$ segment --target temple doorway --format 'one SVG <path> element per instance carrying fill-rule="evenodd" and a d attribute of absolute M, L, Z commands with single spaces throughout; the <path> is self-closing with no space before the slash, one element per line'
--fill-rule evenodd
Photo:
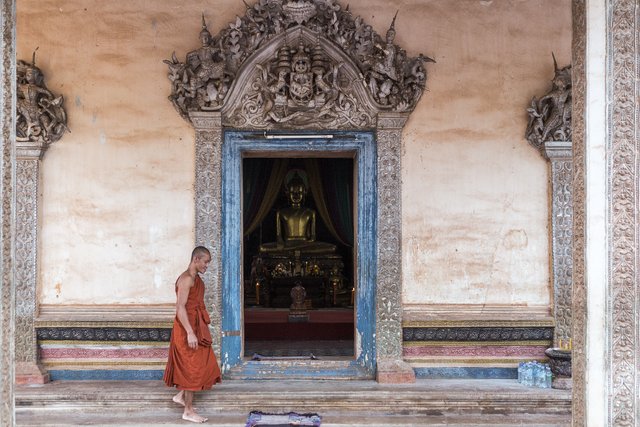
<path fill-rule="evenodd" d="M 330 157 L 322 157 L 316 153 L 311 157 L 268 157 L 264 155 L 242 158 L 242 223 L 243 231 L 242 254 L 244 344 L 244 357 L 256 360 L 288 358 L 307 359 L 350 359 L 354 358 L 355 254 L 354 249 L 357 200 L 353 154 L 334 154 Z"/>

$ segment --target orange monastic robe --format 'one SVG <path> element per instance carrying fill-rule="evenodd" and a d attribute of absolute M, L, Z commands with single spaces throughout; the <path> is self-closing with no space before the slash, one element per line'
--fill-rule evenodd
<path fill-rule="evenodd" d="M 215 356 L 211 346 L 212 340 L 208 326 L 210 319 L 204 304 L 204 284 L 200 276 L 196 275 L 194 286 L 190 289 L 186 305 L 189 322 L 198 339 L 199 344 L 197 349 L 190 349 L 187 342 L 187 334 L 179 319 L 175 318 L 170 341 L 169 354 L 163 380 L 169 386 L 175 386 L 181 390 L 197 391 L 209 389 L 216 383 L 221 382 L 221 373 Z"/>

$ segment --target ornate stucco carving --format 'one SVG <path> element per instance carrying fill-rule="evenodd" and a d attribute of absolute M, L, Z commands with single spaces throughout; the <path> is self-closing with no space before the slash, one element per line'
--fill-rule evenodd
<path fill-rule="evenodd" d="M 551 178 L 551 226 L 552 248 L 552 267 L 554 298 L 554 317 L 555 321 L 554 344 L 558 345 L 560 338 L 566 342 L 572 337 L 572 276 L 573 260 L 572 256 L 573 218 L 572 175 L 573 164 L 571 142 L 561 141 L 550 141 L 544 143 L 544 152 L 550 162 Z"/>
<path fill-rule="evenodd" d="M 252 74 L 246 79 L 249 84 L 245 85 L 241 96 L 231 97 L 223 109 L 228 120 L 225 125 L 237 128 L 299 127 L 333 129 L 347 128 L 351 129 L 370 128 L 375 124 L 375 116 L 366 93 L 361 85 L 357 86 L 353 84 L 361 77 L 355 73 L 356 67 L 344 67 L 345 61 L 351 61 L 335 51 L 335 47 L 325 40 L 321 42 L 314 34 L 302 27 L 297 27 L 274 41 L 274 46 L 279 46 L 272 56 L 264 63 L 256 63 Z M 286 46 L 287 37 L 297 41 L 295 47 Z"/>
<path fill-rule="evenodd" d="M 19 60 L 17 66 L 17 99 L 16 122 L 16 133 L 17 141 L 24 142 L 40 143 L 45 147 L 61 138 L 64 133 L 68 131 L 66 113 L 63 107 L 63 97 L 54 95 L 45 85 L 43 72 L 35 65 L 35 51 L 31 63 Z"/>
<path fill-rule="evenodd" d="M 31 63 L 18 61 L 16 74 L 17 88 L 16 133 L 16 166 L 15 207 L 18 220 L 15 224 L 15 284 L 16 300 L 15 327 L 15 359 L 19 364 L 15 371 L 21 382 L 23 376 L 31 376 L 35 372 L 45 374 L 40 368 L 34 369 L 38 362 L 37 344 L 34 320 L 37 314 L 37 276 L 38 262 L 37 258 L 38 238 L 38 201 L 39 163 L 48 147 L 59 139 L 68 130 L 66 124 L 66 114 L 62 106 L 63 97 L 55 95 L 46 88 L 43 75 L 39 68 L 35 66 L 35 52 Z"/>
<path fill-rule="evenodd" d="M 534 97 L 528 110 L 529 120 L 525 135 L 530 144 L 539 151 L 550 163 L 551 210 L 550 215 L 551 229 L 552 273 L 555 328 L 554 337 L 554 345 L 562 338 L 566 343 L 572 336 L 571 324 L 572 284 L 572 237 L 573 217 L 572 178 L 571 107 L 571 65 L 559 69 L 554 55 L 553 59 L 555 72 L 551 90 L 539 99 Z"/>
<path fill-rule="evenodd" d="M 572 284 L 572 319 L 573 333 L 572 368 L 573 377 L 572 382 L 573 395 L 572 404 L 572 425 L 576 427 L 585 425 L 586 365 L 585 353 L 586 331 L 586 304 L 585 259 L 584 255 L 585 243 L 585 212 L 584 208 L 585 198 L 585 113 L 586 79 L 585 57 L 586 51 L 586 17 L 585 0 L 572 0 L 572 14 L 573 18 L 572 35 L 572 109 L 573 115 L 572 124 L 573 164 L 573 261 Z"/>
<path fill-rule="evenodd" d="M 2 89 L 0 93 L 0 109 L 1 129 L 0 150 L 2 157 L 0 161 L 0 183 L 1 207 L 0 216 L 2 240 L 0 263 L 0 271 L 2 282 L 0 289 L 0 360 L 1 367 L 0 371 L 0 425 L 15 425 L 14 404 L 14 330 L 13 325 L 15 314 L 14 308 L 15 294 L 13 271 L 14 260 L 13 253 L 14 197 L 13 182 L 15 160 L 12 142 L 16 139 L 14 114 L 16 103 L 15 95 L 16 91 L 15 32 L 16 15 L 15 0 L 1 0 L 0 5 L 0 20 L 2 56 L 2 67 L 0 74 L 2 81 Z"/>
<path fill-rule="evenodd" d="M 639 216 L 639 143 L 637 111 L 640 107 L 637 88 L 640 75 L 638 37 L 640 27 L 637 0 L 607 0 L 606 4 L 607 16 L 607 37 L 610 41 L 607 54 L 607 101 L 609 113 L 607 154 L 608 172 L 608 227 L 610 264 L 607 270 L 609 287 L 608 296 L 607 343 L 611 344 L 607 351 L 608 369 L 606 370 L 609 401 L 608 407 L 608 423 L 615 426 L 638 426 L 639 418 L 639 352 L 640 304 L 638 297 L 638 257 L 639 234 L 637 221 Z"/>
<path fill-rule="evenodd" d="M 221 120 L 220 113 L 211 112 L 207 113 L 199 113 L 195 112 L 190 115 L 196 131 L 195 188 L 196 244 L 208 247 L 211 254 L 212 260 L 208 269 L 203 278 L 206 285 L 205 300 L 207 307 L 214 307 L 210 310 L 213 345 L 215 352 L 220 355 L 221 319 L 221 305 L 222 301 L 221 280 L 221 206 L 222 134 Z"/>
<path fill-rule="evenodd" d="M 333 0 L 261 0 L 252 6 L 248 5 L 244 15 L 214 36 L 209 32 L 203 15 L 199 48 L 187 54 L 184 63 L 174 53 L 168 63 L 172 92 L 169 98 L 182 117 L 188 120 L 191 111 L 219 111 L 236 100 L 235 113 L 244 99 L 252 104 L 245 110 L 239 109 L 245 116 L 241 121 L 254 128 L 300 120 L 305 114 L 294 114 L 302 110 L 312 110 L 331 127 L 360 127 L 364 118 L 370 120 L 371 111 L 412 111 L 424 91 L 427 77 L 424 63 L 434 61 L 423 55 L 411 58 L 394 43 L 396 16 L 383 39 L 360 17 L 356 17 Z M 301 55 L 300 42 L 309 56 L 307 68 L 303 61 L 293 64 L 293 55 Z M 257 68 L 251 74 L 243 69 L 249 66 Z M 237 80 L 240 75 L 246 76 L 241 83 Z"/>
<path fill-rule="evenodd" d="M 377 315 L 376 336 L 378 359 L 401 359 L 402 351 L 401 296 L 402 286 L 401 253 L 402 228 L 401 213 L 401 131 L 409 115 L 400 113 L 381 113 L 378 118 L 377 142 L 378 146 L 378 277 L 376 304 Z"/>
<path fill-rule="evenodd" d="M 529 121 L 525 135 L 530 144 L 538 149 L 543 149 L 543 143 L 550 141 L 571 141 L 571 65 L 559 69 L 556 60 L 553 56 L 555 74 L 552 83 L 552 87 L 549 92 L 539 99 L 533 98 L 531 102 L 531 106 L 527 109 L 529 116 Z"/>
<path fill-rule="evenodd" d="M 37 303 L 36 293 L 37 273 L 37 254 L 38 206 L 37 200 L 38 192 L 38 179 L 39 161 L 37 156 L 35 159 L 18 159 L 16 163 L 16 214 L 20 220 L 16 222 L 15 231 L 16 240 L 15 247 L 16 308 L 15 326 L 16 336 L 16 361 L 37 363 L 37 349 L 34 322 Z"/>

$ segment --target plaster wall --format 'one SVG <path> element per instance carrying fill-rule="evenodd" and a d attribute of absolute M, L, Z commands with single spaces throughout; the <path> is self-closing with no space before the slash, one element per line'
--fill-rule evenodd
<path fill-rule="evenodd" d="M 125 1 L 19 0 L 17 6 L 18 59 L 30 60 L 33 49 L 39 47 L 36 64 L 43 69 L 49 89 L 64 95 L 71 133 L 50 148 L 41 167 L 42 182 L 39 299 L 43 304 L 168 304 L 174 302 L 173 283 L 178 273 L 186 266 L 194 238 L 194 132 L 166 100 L 170 90 L 164 61 L 175 51 L 180 59 L 199 44 L 200 14 L 204 10 L 212 34 L 245 11 L 240 0 L 185 1 L 181 2 L 132 0 Z M 544 305 L 550 304 L 547 173 L 547 162 L 525 142 L 526 108 L 532 96 L 546 93 L 554 70 L 550 53 L 554 51 L 561 67 L 570 61 L 571 8 L 568 0 L 498 1 L 402 1 L 393 5 L 383 0 L 350 0 L 350 11 L 362 17 L 383 35 L 398 8 L 396 42 L 412 56 L 422 52 L 439 62 L 429 66 L 428 90 L 407 123 L 403 137 L 403 302 L 407 304 L 517 304 Z"/>

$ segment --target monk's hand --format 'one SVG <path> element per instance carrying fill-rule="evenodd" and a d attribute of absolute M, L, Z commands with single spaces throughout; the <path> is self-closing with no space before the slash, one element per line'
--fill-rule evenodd
<path fill-rule="evenodd" d="M 198 340 L 196 336 L 193 332 L 189 332 L 188 334 L 187 332 L 187 341 L 189 348 L 196 349 L 197 349 L 198 345 Z"/>

